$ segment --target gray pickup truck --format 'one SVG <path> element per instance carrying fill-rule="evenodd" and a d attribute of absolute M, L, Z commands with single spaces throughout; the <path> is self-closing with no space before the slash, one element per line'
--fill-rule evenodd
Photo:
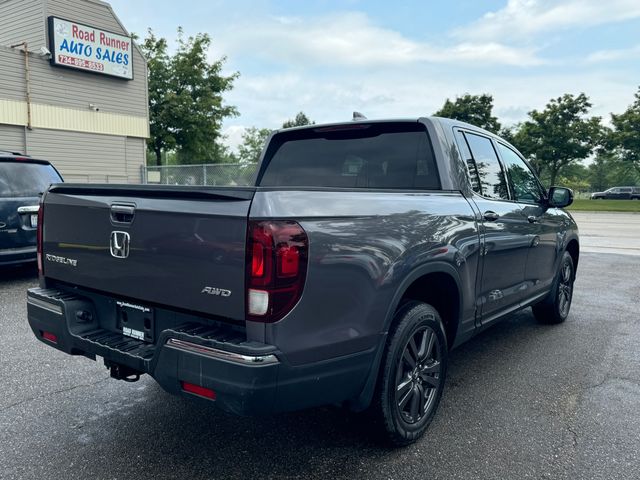
<path fill-rule="evenodd" d="M 388 439 L 398 445 L 410 443 L 422 435 L 437 410 L 446 377 L 448 352 L 506 315 L 529 306 L 539 321 L 558 324 L 568 316 L 579 253 L 578 234 L 574 219 L 561 208 L 572 203 L 572 191 L 557 186 L 547 192 L 517 150 L 497 136 L 467 124 L 439 117 L 407 120 L 361 121 L 280 130 L 271 135 L 252 186 L 202 187 L 56 184 L 43 195 L 39 212 L 38 253 L 41 286 L 28 291 L 28 319 L 36 338 L 68 354 L 102 358 L 114 378 L 132 381 L 147 372 L 168 392 L 203 399 L 235 414 L 266 414 L 330 404 L 344 405 L 356 411 L 369 410 Z"/>

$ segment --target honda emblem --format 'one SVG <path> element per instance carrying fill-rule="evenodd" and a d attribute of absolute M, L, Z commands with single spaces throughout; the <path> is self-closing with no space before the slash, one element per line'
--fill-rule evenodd
<path fill-rule="evenodd" d="M 116 258 L 127 258 L 129 254 L 130 240 L 130 236 L 127 232 L 119 231 L 112 231 L 110 238 L 110 251 L 112 256 Z"/>

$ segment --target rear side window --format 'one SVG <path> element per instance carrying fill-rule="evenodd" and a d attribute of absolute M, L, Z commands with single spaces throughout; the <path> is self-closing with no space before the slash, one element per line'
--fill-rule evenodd
<path fill-rule="evenodd" d="M 59 182 L 62 180 L 51 165 L 43 164 L 22 162 L 0 161 L 0 197 L 32 197 L 36 196 L 47 189 L 50 184 Z"/>
<path fill-rule="evenodd" d="M 456 134 L 458 138 L 458 143 L 463 160 L 466 164 L 470 179 L 472 188 L 475 193 L 482 194 L 479 174 L 474 160 L 464 135 L 462 131 L 457 130 Z"/>
<path fill-rule="evenodd" d="M 475 163 L 475 167 L 480 183 L 481 194 L 485 197 L 489 198 L 506 200 L 510 199 L 505 175 L 498 158 L 492 143 L 489 138 L 467 132 L 464 133 Z"/>
<path fill-rule="evenodd" d="M 265 157 L 265 167 L 259 186 L 326 187 L 398 189 L 440 189 L 440 183 L 429 138 L 424 125 L 416 122 L 359 124 L 284 132 L 274 137 Z"/>

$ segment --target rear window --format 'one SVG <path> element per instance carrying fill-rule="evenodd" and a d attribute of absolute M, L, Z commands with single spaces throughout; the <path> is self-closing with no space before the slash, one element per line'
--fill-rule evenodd
<path fill-rule="evenodd" d="M 357 124 L 334 127 L 323 127 L 282 133 L 274 137 L 265 156 L 265 170 L 258 185 L 264 186 L 322 187 L 401 189 L 438 189 L 440 185 L 430 141 L 424 125 L 417 122 L 404 123 Z"/>
<path fill-rule="evenodd" d="M 51 183 L 56 183 L 62 180 L 51 165 L 34 163 L 0 161 L 0 197 L 31 197 L 36 196 L 47 189 Z"/>

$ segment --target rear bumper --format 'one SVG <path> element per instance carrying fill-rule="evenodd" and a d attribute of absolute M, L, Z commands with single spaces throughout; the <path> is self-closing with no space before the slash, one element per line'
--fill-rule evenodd
<path fill-rule="evenodd" d="M 86 356 L 90 358 L 103 357 L 106 363 L 121 365 L 137 372 L 150 374 L 167 392 L 192 397 L 196 396 L 183 389 L 184 382 L 215 391 L 215 404 L 223 410 L 240 415 L 260 415 L 293 410 L 343 401 L 358 395 L 362 389 L 370 368 L 373 352 L 367 352 L 305 366 L 293 366 L 287 363 L 276 347 L 244 340 L 241 336 L 225 327 L 188 323 L 163 330 L 152 344 L 124 336 L 120 332 L 101 328 L 95 316 L 81 320 L 77 312 L 95 313 L 89 299 L 60 291 L 35 288 L 28 291 L 28 321 L 36 337 L 48 345 L 69 354 Z"/>
<path fill-rule="evenodd" d="M 24 263 L 36 261 L 37 257 L 37 251 L 35 246 L 30 246 L 28 247 L 6 249 L 0 249 L 0 265 L 8 265 Z"/>

